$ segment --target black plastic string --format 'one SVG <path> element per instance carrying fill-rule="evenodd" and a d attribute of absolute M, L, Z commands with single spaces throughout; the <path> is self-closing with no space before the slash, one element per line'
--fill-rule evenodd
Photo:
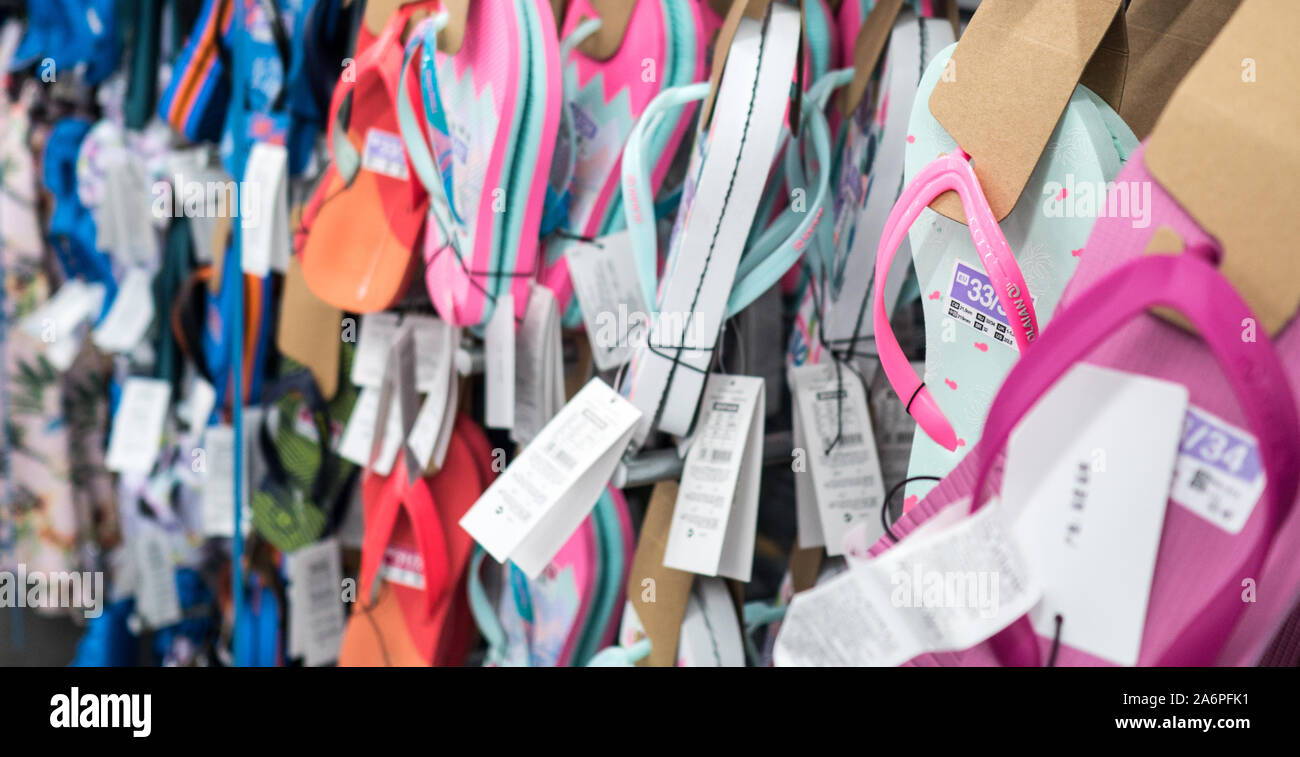
<path fill-rule="evenodd" d="M 377 606 L 387 588 L 387 581 L 379 580 L 380 586 L 377 594 L 369 604 L 362 602 L 358 604 L 358 610 L 367 618 L 375 633 L 380 649 L 386 667 L 392 667 L 392 662 L 387 649 L 383 634 L 378 624 L 371 614 L 372 609 Z"/>
<path fill-rule="evenodd" d="M 901 488 L 907 484 L 912 482 L 925 480 L 934 481 L 940 481 L 940 477 L 930 476 L 913 476 L 905 479 L 895 484 L 887 494 L 881 508 L 881 518 L 885 533 L 896 543 L 900 541 L 899 537 L 892 532 L 889 520 L 889 504 Z"/>
<path fill-rule="evenodd" d="M 1063 615 L 1059 613 L 1055 615 L 1055 629 L 1053 642 L 1046 667 L 1055 667 L 1060 645 L 1061 633 L 1063 622 Z"/>

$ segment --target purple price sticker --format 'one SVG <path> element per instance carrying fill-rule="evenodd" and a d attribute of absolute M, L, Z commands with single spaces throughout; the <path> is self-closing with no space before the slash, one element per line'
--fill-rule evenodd
<path fill-rule="evenodd" d="M 1180 453 L 1244 482 L 1253 482 L 1261 475 L 1262 467 L 1257 442 L 1254 437 L 1245 432 L 1218 421 L 1194 408 L 1188 407 L 1180 449 Z"/>
<path fill-rule="evenodd" d="M 964 304 L 1003 325 L 1008 325 L 1006 314 L 999 302 L 997 293 L 986 274 L 981 271 L 962 262 L 957 262 L 949 294 L 951 298 Z"/>

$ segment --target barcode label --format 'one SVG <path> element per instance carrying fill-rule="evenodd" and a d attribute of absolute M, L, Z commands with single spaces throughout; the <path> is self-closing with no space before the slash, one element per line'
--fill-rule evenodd
<path fill-rule="evenodd" d="M 555 444 L 550 444 L 547 451 L 550 457 L 567 472 L 575 467 L 577 463 L 576 459 L 566 451 Z"/>

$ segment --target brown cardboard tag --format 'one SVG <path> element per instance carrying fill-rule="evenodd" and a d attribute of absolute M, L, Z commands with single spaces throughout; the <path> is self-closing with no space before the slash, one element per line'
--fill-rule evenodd
<path fill-rule="evenodd" d="M 1145 158 L 1149 170 L 1169 192 L 1223 247 L 1220 269 L 1256 313 L 1266 332 L 1273 336 L 1285 326 L 1300 307 L 1300 258 L 1293 249 L 1300 234 L 1300 217 L 1291 206 L 1300 187 L 1300 149 L 1293 135 L 1300 108 L 1300 50 L 1293 36 L 1300 27 L 1300 4 L 1290 0 L 1242 0 L 1239 8 L 1175 91 L 1149 138 Z"/>
<path fill-rule="evenodd" d="M 1179 234 L 1168 226 L 1159 226 L 1151 236 L 1144 251 L 1147 255 L 1175 255 L 1182 254 L 1185 250 L 1185 242 Z M 1198 331 L 1180 312 L 1166 307 L 1156 307 L 1151 310 L 1160 317 L 1194 334 Z"/>
<path fill-rule="evenodd" d="M 714 47 L 710 79 L 711 89 L 702 106 L 700 122 L 700 132 L 708 126 L 714 101 L 722 78 L 728 52 L 742 15 L 761 21 L 765 18 L 772 0 L 732 0 L 728 6 L 727 0 L 709 0 L 710 4 L 718 14 L 724 17 L 724 21 L 718 32 Z"/>
<path fill-rule="evenodd" d="M 650 654 L 636 664 L 645 667 L 675 667 L 680 632 L 695 574 L 665 567 L 663 561 L 678 490 L 678 481 L 664 481 L 655 485 L 648 504 L 627 584 L 627 594 L 651 642 Z"/>
<path fill-rule="evenodd" d="M 862 99 L 875 69 L 881 58 L 904 0 L 879 0 L 871 10 L 859 30 L 854 47 L 854 76 L 848 87 L 841 94 L 839 100 L 840 112 L 847 115 L 855 112 Z"/>
<path fill-rule="evenodd" d="M 636 6 L 636 0 L 587 0 L 601 21 L 601 26 L 578 46 L 578 51 L 585 56 L 597 60 L 608 60 L 617 53 L 627 33 L 631 16 Z"/>
<path fill-rule="evenodd" d="M 819 575 L 825 552 L 824 546 L 802 548 L 796 545 L 791 552 L 789 560 L 789 567 L 793 591 L 797 593 L 813 588 Z"/>
<path fill-rule="evenodd" d="M 435 3 L 430 0 L 366 0 L 363 22 L 369 32 L 376 36 L 380 34 L 390 17 L 401 7 L 408 5 L 419 5 L 428 6 L 411 15 L 411 23 L 420 20 L 439 7 L 439 3 Z M 438 35 L 438 50 L 447 54 L 457 54 L 463 44 L 470 0 L 440 0 L 440 7 L 448 12 L 448 24 Z"/>
<path fill-rule="evenodd" d="M 309 368 L 324 398 L 328 400 L 334 397 L 338 388 L 341 345 L 341 311 L 323 302 L 312 293 L 306 284 L 297 256 L 291 256 L 283 287 L 276 339 L 280 352 Z"/>
<path fill-rule="evenodd" d="M 1121 102 L 1127 56 L 1127 45 L 1121 0 L 1075 0 L 1067 4 L 1054 0 L 983 0 L 949 62 L 949 71 L 938 82 L 929 100 L 931 112 L 962 148 L 972 156 L 972 165 L 996 218 L 1001 221 L 1012 211 L 1077 84 L 1083 83 L 1114 108 Z M 955 191 L 942 194 L 930 207 L 950 218 L 964 223 L 965 217 Z"/>
<path fill-rule="evenodd" d="M 1121 106 L 1119 113 L 1140 140 L 1146 138 L 1175 89 L 1237 8 L 1239 0 L 1133 0 L 1125 15 L 1129 46 L 1129 61 Z"/>

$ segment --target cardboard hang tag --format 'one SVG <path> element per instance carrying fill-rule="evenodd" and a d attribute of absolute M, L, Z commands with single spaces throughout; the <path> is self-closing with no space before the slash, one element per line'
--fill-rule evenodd
<path fill-rule="evenodd" d="M 692 573 L 665 567 L 663 563 L 679 488 L 677 481 L 668 480 L 655 485 L 646 510 L 626 587 L 627 595 L 651 643 L 650 653 L 636 664 L 643 667 L 675 667 L 681 627 L 695 577 Z"/>
<path fill-rule="evenodd" d="M 849 86 L 842 91 L 836 101 L 840 114 L 853 114 L 860 104 L 876 68 L 882 58 L 896 20 L 904 4 L 904 0 L 881 0 L 874 5 L 859 30 L 855 42 L 853 53 L 854 76 Z M 956 0 L 936 0 L 942 8 L 942 14 L 952 23 L 954 39 L 961 36 L 961 27 L 959 11 Z"/>
<path fill-rule="evenodd" d="M 972 166 L 997 221 L 1005 218 L 1016 205 L 1075 88 L 1082 83 L 1114 108 L 1119 106 L 1124 85 L 1128 47 L 1121 0 L 1077 0 L 1066 14 L 1057 0 L 984 0 L 972 19 L 929 100 L 931 112 L 962 149 L 972 156 Z M 966 221 L 957 193 L 948 190 L 929 207 L 958 222 Z"/>
<path fill-rule="evenodd" d="M 341 326 L 342 311 L 322 301 L 312 293 L 306 283 L 297 256 L 291 256 L 284 281 L 276 337 L 279 352 L 309 367 L 325 401 L 333 400 L 338 388 L 341 344 Z"/>
<path fill-rule="evenodd" d="M 1129 46 L 1129 61 L 1123 96 L 1119 113 L 1140 141 L 1146 138 L 1175 89 L 1211 43 L 1238 6 L 1240 0 L 1133 0 L 1125 14 Z"/>
<path fill-rule="evenodd" d="M 630 19 L 636 6 L 636 0 L 586 0 L 586 4 L 601 21 L 601 26 L 578 46 L 578 51 L 583 55 L 596 60 L 609 60 L 617 53 L 628 31 Z"/>
<path fill-rule="evenodd" d="M 463 46 L 470 0 L 441 0 L 437 3 L 432 3 L 427 0 L 366 0 L 363 23 L 368 31 L 373 35 L 378 36 L 392 15 L 406 5 L 419 5 L 428 6 L 413 13 L 410 20 L 412 24 L 440 8 L 448 13 L 447 25 L 438 35 L 438 50 L 449 55 L 457 54 Z"/>
<path fill-rule="evenodd" d="M 766 17 L 772 0 L 733 0 L 729 3 L 725 0 L 709 0 L 711 6 L 718 15 L 723 16 L 724 21 L 717 34 L 714 44 L 710 78 L 710 91 L 703 103 L 699 123 L 701 132 L 707 127 L 722 78 L 730 48 L 742 16 L 746 16 L 762 22 Z"/>
<path fill-rule="evenodd" d="M 1294 85 L 1300 73 L 1300 54 L 1292 34 L 1300 25 L 1300 4 L 1278 0 L 1245 0 L 1175 91 L 1148 140 L 1145 161 L 1154 178 L 1222 245 L 1221 272 L 1232 282 L 1257 315 L 1266 332 L 1273 336 L 1291 320 L 1300 305 L 1300 262 L 1292 248 L 1300 233 L 1300 218 L 1290 205 L 1300 184 L 1300 151 L 1294 139 L 1296 113 L 1300 113 L 1300 90 Z"/>

